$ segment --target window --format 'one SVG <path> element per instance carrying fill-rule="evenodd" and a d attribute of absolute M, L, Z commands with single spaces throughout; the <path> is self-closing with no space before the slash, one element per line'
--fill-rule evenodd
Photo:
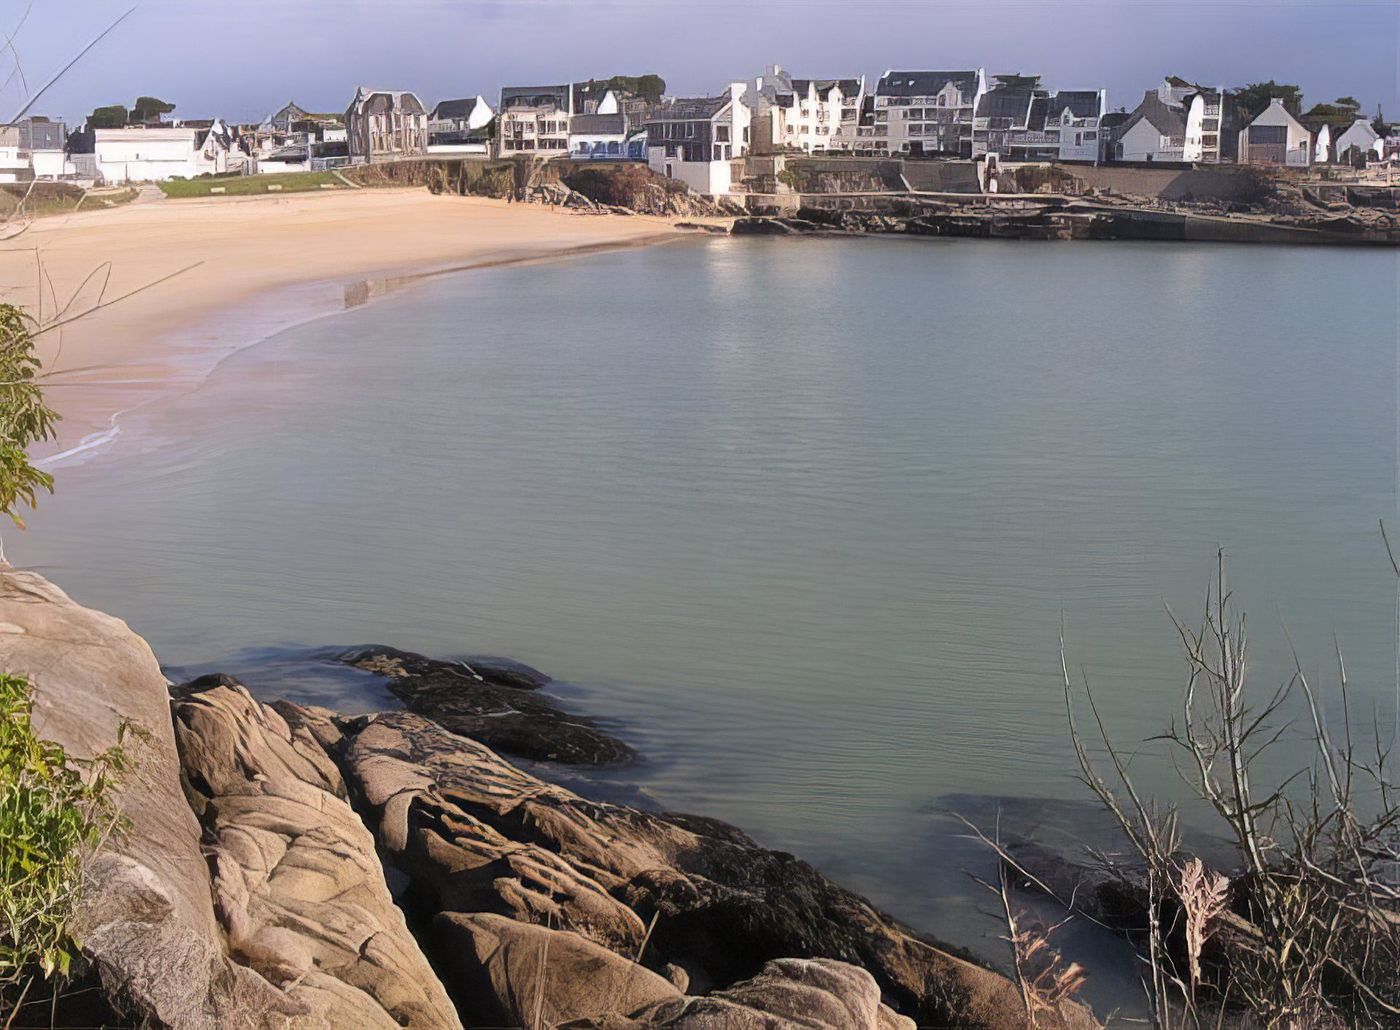
<path fill-rule="evenodd" d="M 747 144 L 750 140 L 750 130 L 748 126 L 744 126 L 742 136 L 742 141 Z"/>
<path fill-rule="evenodd" d="M 712 160 L 718 161 L 722 160 L 722 150 L 720 144 L 717 143 L 712 145 Z"/>
<path fill-rule="evenodd" d="M 721 142 L 730 142 L 730 127 L 727 125 L 717 125 L 715 132 L 715 139 Z M 788 131 L 792 132 L 792 127 L 788 125 Z"/>

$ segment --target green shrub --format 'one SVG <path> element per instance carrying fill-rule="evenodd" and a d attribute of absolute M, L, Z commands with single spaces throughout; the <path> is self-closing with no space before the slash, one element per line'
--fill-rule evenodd
<path fill-rule="evenodd" d="M 39 738 L 31 721 L 33 702 L 28 682 L 20 677 L 0 674 L 0 993 L 39 971 L 46 977 L 66 976 L 78 947 L 69 926 L 87 851 L 119 823 L 109 795 L 114 780 L 128 765 L 123 745 L 126 729 L 119 730 L 117 745 L 91 760 L 73 760 L 59 744 Z"/>
<path fill-rule="evenodd" d="M 17 510 L 20 505 L 34 508 L 39 490 L 52 492 L 53 477 L 32 464 L 26 452 L 33 443 L 51 438 L 59 416 L 44 403 L 39 381 L 40 365 L 34 353 L 30 319 L 19 307 L 0 304 L 0 515 L 7 515 L 21 529 L 24 524 Z"/>

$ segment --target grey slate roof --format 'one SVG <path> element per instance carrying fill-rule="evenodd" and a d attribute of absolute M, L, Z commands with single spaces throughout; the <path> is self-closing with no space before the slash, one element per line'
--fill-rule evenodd
<path fill-rule="evenodd" d="M 962 93 L 970 95 L 977 91 L 977 71 L 892 71 L 882 76 L 877 87 L 877 93 L 886 96 L 929 96 L 939 93 L 951 80 Z"/>
<path fill-rule="evenodd" d="M 426 114 L 426 110 L 417 96 L 412 91 L 394 90 L 370 90 L 362 87 L 362 92 L 358 108 L 358 112 L 379 113 L 398 110 L 413 114 Z"/>
<path fill-rule="evenodd" d="M 979 98 L 975 112 L 976 118 L 1010 118 L 1015 125 L 1028 124 L 1032 101 L 1038 93 L 1042 98 L 1045 92 L 1018 86 L 993 88 Z"/>
<path fill-rule="evenodd" d="M 1026 122 L 1028 128 L 1039 131 L 1045 129 L 1048 113 L 1048 99 L 1045 95 L 1041 94 L 1032 97 L 1029 107 L 1029 115 Z"/>
<path fill-rule="evenodd" d="M 1070 110 L 1074 118 L 1094 118 L 1100 115 L 1100 95 L 1098 91 L 1084 90 L 1062 91 L 1051 94 L 1048 102 L 1047 111 L 1050 116 L 1057 119 L 1067 106 Z"/>
<path fill-rule="evenodd" d="M 626 129 L 626 117 L 622 114 L 590 114 L 588 115 L 574 115 L 570 120 L 569 132 L 593 135 L 612 134 L 622 135 Z"/>
<path fill-rule="evenodd" d="M 1184 136 L 1186 131 L 1185 116 L 1179 111 L 1163 103 L 1155 90 L 1150 90 L 1145 93 L 1143 100 L 1118 129 L 1118 135 L 1124 134 L 1140 121 L 1146 120 L 1163 136 Z"/>
<path fill-rule="evenodd" d="M 432 119 L 439 120 L 467 119 L 474 110 L 477 102 L 476 97 L 445 100 L 438 103 L 432 113 Z"/>
<path fill-rule="evenodd" d="M 565 84 L 561 85 L 527 86 L 517 87 L 501 87 L 501 107 L 518 106 L 532 107 L 552 104 L 561 109 L 568 110 L 570 87 Z"/>
<path fill-rule="evenodd" d="M 716 97 L 700 98 L 678 98 L 665 103 L 652 112 L 649 121 L 675 121 L 708 120 L 724 108 L 731 101 L 728 94 Z"/>
<path fill-rule="evenodd" d="M 839 79 L 791 79 L 792 91 L 800 97 L 805 97 L 809 91 L 809 86 L 814 84 L 818 95 L 824 97 L 834 87 L 838 86 L 845 97 L 854 97 L 859 93 L 860 87 L 859 80 L 854 78 L 843 78 Z"/>

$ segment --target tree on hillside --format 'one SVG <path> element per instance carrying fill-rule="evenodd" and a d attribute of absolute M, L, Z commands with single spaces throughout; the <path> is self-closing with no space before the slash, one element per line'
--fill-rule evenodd
<path fill-rule="evenodd" d="M 92 129 L 123 128 L 130 120 L 130 113 L 125 106 L 118 104 L 96 108 L 87 118 L 88 127 Z"/>
<path fill-rule="evenodd" d="M 1267 82 L 1253 83 L 1229 91 L 1229 95 L 1234 99 L 1247 121 L 1252 120 L 1265 110 L 1274 98 L 1281 99 L 1285 108 L 1296 117 L 1301 113 L 1303 98 L 1301 88 L 1293 84 L 1281 84 L 1269 79 Z"/>
<path fill-rule="evenodd" d="M 173 112 L 176 108 L 175 104 L 166 102 L 154 97 L 142 96 L 137 99 L 131 113 L 133 121 L 140 123 L 151 121 L 157 121 L 164 115 Z"/>

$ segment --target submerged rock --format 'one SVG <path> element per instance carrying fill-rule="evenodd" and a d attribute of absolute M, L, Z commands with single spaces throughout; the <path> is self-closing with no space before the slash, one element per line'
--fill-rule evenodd
<path fill-rule="evenodd" d="M 348 651 L 339 658 L 347 664 L 386 677 L 388 689 L 411 710 L 456 733 L 472 737 L 502 751 L 528 759 L 578 765 L 600 766 L 628 763 L 636 757 L 632 748 L 587 718 L 567 713 L 540 689 L 553 681 L 545 674 L 510 659 L 480 658 L 465 662 L 442 661 L 386 647 L 365 647 Z"/>

